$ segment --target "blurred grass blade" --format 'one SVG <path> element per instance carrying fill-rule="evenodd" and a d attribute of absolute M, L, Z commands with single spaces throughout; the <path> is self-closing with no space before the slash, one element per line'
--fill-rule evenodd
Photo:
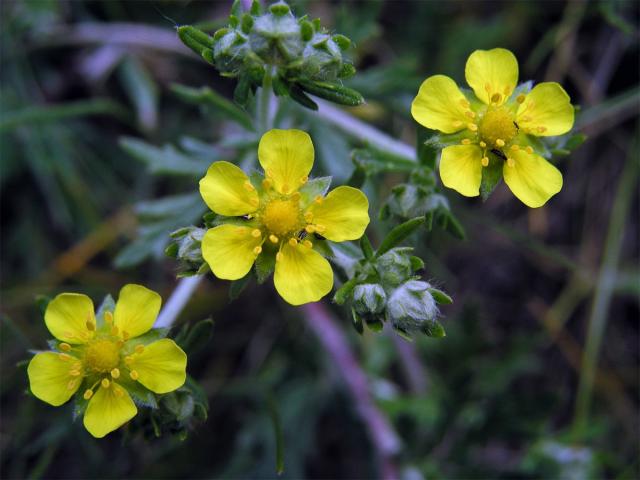
<path fill-rule="evenodd" d="M 109 115 L 114 116 L 123 121 L 128 123 L 128 116 L 126 111 L 122 106 L 117 103 L 107 99 L 94 99 L 92 100 L 81 101 L 45 106 L 29 106 L 17 111 L 9 112 L 5 112 L 0 120 L 0 133 L 21 126 L 30 126 L 36 123 L 42 123 L 57 122 L 64 119 L 92 115 Z"/>
<path fill-rule="evenodd" d="M 276 445 L 276 474 L 281 475 L 284 471 L 284 443 L 282 427 L 278 407 L 273 394 L 269 393 L 267 396 L 267 404 L 271 421 L 272 421 Z"/>
<path fill-rule="evenodd" d="M 172 84 L 170 88 L 181 100 L 196 105 L 213 107 L 214 111 L 221 114 L 220 116 L 234 120 L 248 130 L 254 131 L 253 122 L 247 113 L 240 109 L 232 102 L 223 97 L 208 87 L 204 87 L 197 89 L 178 84 Z"/>
<path fill-rule="evenodd" d="M 137 122 L 141 129 L 148 132 L 156 129 L 158 118 L 158 87 L 142 64 L 133 57 L 129 57 L 120 65 L 119 72 L 119 77 L 126 93 L 131 103 L 135 106 Z"/>
<path fill-rule="evenodd" d="M 120 146 L 133 157 L 147 165 L 151 173 L 158 174 L 181 175 L 199 177 L 205 174 L 210 162 L 195 159 L 179 152 L 176 148 L 171 145 L 165 145 L 161 148 L 155 146 L 143 141 L 130 137 L 122 137 L 119 142 Z"/>

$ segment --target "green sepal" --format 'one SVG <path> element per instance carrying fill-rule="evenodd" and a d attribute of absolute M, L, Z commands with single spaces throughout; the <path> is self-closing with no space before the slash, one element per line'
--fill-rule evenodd
<path fill-rule="evenodd" d="M 362 319 L 361 318 L 353 308 L 351 309 L 352 319 L 352 324 L 357 333 L 361 334 L 362 335 L 364 331 Z"/>
<path fill-rule="evenodd" d="M 202 54 L 201 52 L 201 57 L 208 63 L 212 65 L 214 65 L 215 60 L 214 58 L 213 51 L 211 50 L 203 50 Z"/>
<path fill-rule="evenodd" d="M 35 299 L 35 302 L 42 316 L 44 316 L 45 313 L 49 303 L 51 302 L 52 298 L 48 296 L 44 295 L 37 295 Z"/>
<path fill-rule="evenodd" d="M 305 93 L 298 85 L 294 84 L 290 84 L 288 89 L 290 98 L 298 103 L 304 107 L 314 111 L 318 111 L 318 105 L 309 97 Z"/>
<path fill-rule="evenodd" d="M 301 197 L 301 207 L 304 209 L 309 204 L 318 196 L 324 197 L 329 190 L 332 180 L 332 176 L 325 176 L 323 177 L 318 177 L 308 180 L 299 190 Z"/>
<path fill-rule="evenodd" d="M 261 12 L 261 4 L 259 0 L 253 0 L 251 4 L 250 11 L 251 15 L 258 16 Z"/>
<path fill-rule="evenodd" d="M 97 329 L 101 329 L 105 325 L 104 315 L 106 311 L 110 311 L 113 314 L 116 304 L 113 298 L 109 293 L 104 298 L 97 311 L 95 316 L 96 318 L 96 323 Z"/>
<path fill-rule="evenodd" d="M 347 37 L 341 34 L 337 34 L 332 37 L 333 41 L 337 44 L 339 48 L 343 51 L 348 50 L 351 45 L 351 40 Z"/>
<path fill-rule="evenodd" d="M 422 270 L 424 270 L 425 266 L 425 264 L 423 260 L 419 257 L 415 256 L 411 256 L 409 257 L 412 271 L 415 272 Z"/>
<path fill-rule="evenodd" d="M 383 322 L 380 318 L 372 316 L 365 316 L 365 322 L 367 326 L 372 332 L 377 333 L 381 332 L 383 330 L 384 326 Z"/>
<path fill-rule="evenodd" d="M 482 172 L 482 178 L 480 188 L 480 193 L 483 201 L 487 200 L 493 191 L 501 181 L 503 176 L 503 167 L 504 161 L 494 154 L 489 154 L 489 164 L 487 167 L 483 167 Z"/>
<path fill-rule="evenodd" d="M 185 25 L 177 28 L 178 36 L 182 42 L 200 56 L 203 56 L 203 52 L 206 50 L 212 50 L 214 45 L 214 39 L 204 32 L 190 25 Z"/>
<path fill-rule="evenodd" d="M 339 288 L 334 295 L 333 302 L 339 305 L 343 305 L 350 297 L 354 289 L 357 285 L 359 281 L 356 277 L 350 279 Z"/>
<path fill-rule="evenodd" d="M 130 380 L 126 375 L 121 375 L 118 382 L 130 395 L 134 402 L 138 405 L 154 409 L 158 408 L 157 396 L 138 382 Z"/>
<path fill-rule="evenodd" d="M 447 294 L 441 290 L 434 288 L 429 288 L 428 290 L 432 296 L 436 303 L 448 305 L 453 303 L 453 299 Z"/>
<path fill-rule="evenodd" d="M 364 258 L 368 260 L 373 258 L 375 254 L 372 246 L 370 241 L 368 237 L 365 233 L 361 238 L 359 243 L 364 256 Z"/>
<path fill-rule="evenodd" d="M 301 37 L 303 41 L 309 41 L 313 37 L 314 31 L 313 26 L 311 22 L 307 20 L 300 22 L 301 32 Z"/>
<path fill-rule="evenodd" d="M 350 106 L 357 106 L 364 103 L 364 97 L 358 92 L 345 86 L 327 82 L 300 80 L 297 83 L 304 91 L 338 104 Z"/>
<path fill-rule="evenodd" d="M 243 33 L 248 34 L 250 33 L 252 27 L 254 22 L 253 18 L 250 14 L 246 13 L 242 15 L 241 20 L 241 29 Z"/>
<path fill-rule="evenodd" d="M 229 295 L 230 301 L 236 300 L 241 294 L 244 290 L 248 284 L 252 277 L 251 271 L 242 278 L 231 282 L 229 288 Z"/>
<path fill-rule="evenodd" d="M 211 317 L 198 322 L 180 335 L 181 338 L 176 337 L 176 341 L 180 346 L 188 355 L 192 355 L 202 349 L 210 340 L 212 336 L 214 323 Z"/>
<path fill-rule="evenodd" d="M 276 259 L 275 261 L 276 251 L 262 251 L 264 252 L 257 256 L 254 267 L 257 281 L 259 285 L 263 283 L 270 277 L 270 275 L 274 272 Z"/>
<path fill-rule="evenodd" d="M 379 257 L 397 245 L 417 230 L 425 221 L 425 216 L 414 218 L 395 227 L 389 232 L 382 242 L 376 253 L 376 257 Z"/>
<path fill-rule="evenodd" d="M 430 337 L 437 338 L 442 338 L 446 336 L 446 333 L 442 325 L 436 320 L 430 320 L 424 322 L 422 326 L 422 332 L 426 335 Z"/>
<path fill-rule="evenodd" d="M 356 69 L 352 64 L 348 63 L 343 63 L 340 70 L 338 74 L 338 77 L 342 79 L 347 79 L 351 77 L 356 74 Z"/>

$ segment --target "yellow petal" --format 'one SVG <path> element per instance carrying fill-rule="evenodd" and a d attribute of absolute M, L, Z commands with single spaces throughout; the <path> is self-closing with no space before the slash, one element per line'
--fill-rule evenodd
<path fill-rule="evenodd" d="M 59 406 L 67 402 L 78 389 L 82 380 L 69 374 L 73 362 L 61 358 L 59 354 L 50 352 L 36 354 L 31 360 L 27 370 L 32 393 L 39 399 L 54 406 Z"/>
<path fill-rule="evenodd" d="M 545 204 L 550 198 L 561 190 L 563 183 L 562 175 L 557 168 L 540 156 L 521 151 L 511 152 L 509 156 L 514 160 L 513 166 L 509 166 L 508 162 L 504 163 L 503 172 L 504 180 L 516 197 L 529 207 L 536 208 Z"/>
<path fill-rule="evenodd" d="M 159 313 L 162 301 L 159 294 L 143 286 L 134 284 L 128 284 L 121 289 L 115 309 L 114 314 L 114 324 L 120 332 L 127 332 L 128 336 L 132 338 L 143 334 L 151 329 Z"/>
<path fill-rule="evenodd" d="M 86 343 L 89 333 L 86 322 L 91 321 L 95 326 L 95 315 L 93 301 L 85 295 L 73 293 L 62 293 L 54 298 L 48 305 L 44 316 L 46 326 L 53 336 L 59 340 L 72 344 Z"/>
<path fill-rule="evenodd" d="M 411 106 L 411 112 L 414 119 L 423 126 L 446 133 L 453 133 L 464 129 L 469 122 L 469 118 L 465 116 L 465 111 L 469 110 L 467 101 L 455 82 L 449 77 L 442 75 L 436 75 L 426 79 L 421 85 L 418 93 Z"/>
<path fill-rule="evenodd" d="M 138 372 L 138 381 L 148 389 L 158 394 L 167 393 L 177 389 L 183 385 L 186 379 L 186 372 L 187 356 L 183 350 L 171 339 L 162 339 L 147 345 L 146 345 L 142 353 L 134 355 L 129 368 Z"/>
<path fill-rule="evenodd" d="M 517 124 L 526 132 L 536 136 L 550 136 L 561 135 L 567 132 L 573 127 L 574 119 L 574 109 L 570 102 L 570 97 L 558 83 L 551 82 L 537 84 L 526 97 L 523 103 L 519 106 L 516 117 Z"/>
<path fill-rule="evenodd" d="M 97 438 L 101 438 L 123 425 L 137 414 L 137 408 L 126 390 L 121 386 L 113 381 L 108 388 L 100 387 L 90 400 L 85 413 L 83 422 L 85 427 L 91 435 Z"/>
<path fill-rule="evenodd" d="M 227 224 L 218 226 L 208 230 L 202 239 L 202 254 L 214 275 L 221 279 L 234 280 L 244 277 L 250 270 L 255 260 L 256 256 L 254 249 L 262 243 L 262 238 L 252 236 L 252 228 Z"/>
<path fill-rule="evenodd" d="M 276 289 L 283 299 L 294 306 L 317 301 L 330 292 L 333 285 L 333 273 L 329 262 L 317 252 L 301 244 L 293 246 L 286 242 L 282 247 L 280 259 L 276 261 L 274 280 Z"/>
<path fill-rule="evenodd" d="M 478 146 L 472 145 L 457 145 L 447 147 L 443 149 L 439 166 L 441 179 L 443 183 L 446 187 L 454 189 L 464 196 L 470 197 L 479 195 L 479 189 L 482 177 L 482 151 Z"/>
<path fill-rule="evenodd" d="M 207 171 L 206 175 L 199 182 L 201 196 L 209 208 L 214 212 L 220 215 L 231 216 L 241 216 L 255 211 L 259 202 L 257 193 L 250 183 L 247 175 L 237 166 L 228 162 L 220 161 L 212 164 Z"/>
<path fill-rule="evenodd" d="M 314 159 L 314 148 L 310 136 L 305 132 L 298 130 L 282 130 L 274 129 L 265 133 L 260 140 L 258 151 L 258 157 L 261 165 L 265 171 L 266 177 L 272 180 L 277 191 L 281 193 L 289 194 L 295 191 L 303 184 L 303 180 L 310 174 Z"/>
<path fill-rule="evenodd" d="M 321 235 L 332 241 L 339 242 L 360 239 L 370 221 L 368 211 L 369 204 L 367 198 L 363 192 L 355 188 L 347 186 L 341 186 L 331 191 L 320 203 L 314 202 L 309 209 L 313 214 L 313 224 L 325 226 Z"/>
<path fill-rule="evenodd" d="M 500 105 L 508 99 L 516 87 L 518 79 L 518 62 L 514 55 L 508 50 L 500 48 L 489 50 L 476 50 L 468 58 L 465 69 L 465 77 L 477 97 L 486 104 L 493 103 Z"/>

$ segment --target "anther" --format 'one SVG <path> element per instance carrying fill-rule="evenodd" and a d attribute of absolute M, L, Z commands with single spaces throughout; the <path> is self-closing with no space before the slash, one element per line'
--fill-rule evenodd
<path fill-rule="evenodd" d="M 491 90 L 491 85 L 489 83 L 485 83 L 484 87 L 485 91 L 488 91 L 486 92 L 490 93 L 492 89 Z"/>
<path fill-rule="evenodd" d="M 491 96 L 491 102 L 494 103 L 498 103 L 500 102 L 502 98 L 501 94 L 497 93 L 496 93 Z"/>
<path fill-rule="evenodd" d="M 281 252 L 277 252 L 276 257 L 276 261 L 281 261 L 283 257 L 283 254 Z"/>
<path fill-rule="evenodd" d="M 279 240 L 278 237 L 273 234 L 272 233 L 269 237 L 269 239 L 272 243 L 277 244 Z"/>
<path fill-rule="evenodd" d="M 110 311 L 105 311 L 104 314 L 104 319 L 107 324 L 112 324 L 113 322 L 113 313 Z"/>
<path fill-rule="evenodd" d="M 307 240 L 304 240 L 303 245 L 308 248 L 312 248 L 313 245 L 311 241 Z"/>
<path fill-rule="evenodd" d="M 67 389 L 69 390 L 73 390 L 75 388 L 77 380 L 76 379 L 72 379 L 74 380 L 69 381 L 67 385 Z"/>
<path fill-rule="evenodd" d="M 89 389 L 88 389 L 84 392 L 83 397 L 85 400 L 89 400 L 93 395 L 93 390 Z"/>
<path fill-rule="evenodd" d="M 66 352 L 70 351 L 72 347 L 67 343 L 63 343 L 65 342 L 59 344 L 60 351 L 61 350 L 65 352 Z"/>
<path fill-rule="evenodd" d="M 261 236 L 261 231 L 258 229 L 254 229 L 253 231 L 252 229 L 251 235 L 255 238 L 260 238 Z"/>
<path fill-rule="evenodd" d="M 525 149 L 528 154 L 533 154 L 533 148 L 531 146 L 527 146 L 526 149 Z"/>
<path fill-rule="evenodd" d="M 254 198 L 250 199 L 251 206 L 252 205 L 256 207 L 259 205 L 259 200 L 257 198 Z"/>
<path fill-rule="evenodd" d="M 466 138 L 461 141 L 461 143 L 464 145 L 469 145 L 471 142 L 471 140 L 467 138 Z"/>
<path fill-rule="evenodd" d="M 262 252 L 262 248 L 261 246 L 257 246 L 253 249 L 253 253 L 256 255 L 258 255 Z"/>
<path fill-rule="evenodd" d="M 547 128 L 543 126 L 538 126 L 540 127 L 536 127 L 538 128 L 536 129 L 538 133 L 544 133 L 547 129 Z"/>
<path fill-rule="evenodd" d="M 130 378 L 135 381 L 139 378 L 139 373 L 135 370 L 131 370 L 130 373 Z"/>
<path fill-rule="evenodd" d="M 139 344 L 135 346 L 135 351 L 137 354 L 141 354 L 143 353 L 145 348 L 144 345 L 140 344 Z"/>
<path fill-rule="evenodd" d="M 124 395 L 123 390 L 120 388 L 115 388 L 114 386 L 114 392 L 115 396 L 120 398 L 121 397 Z"/>
<path fill-rule="evenodd" d="M 470 102 L 468 100 L 464 99 L 460 99 L 459 104 L 464 108 L 469 108 L 470 106 Z"/>
<path fill-rule="evenodd" d="M 304 213 L 304 218 L 309 224 L 313 219 L 313 213 L 309 211 L 308 211 Z"/>
<path fill-rule="evenodd" d="M 309 176 L 304 176 L 300 178 L 300 183 L 304 185 L 305 184 L 306 184 L 309 178 L 307 177 Z"/>
<path fill-rule="evenodd" d="M 290 246 L 294 247 L 298 244 L 297 240 L 293 237 L 291 238 L 290 238 L 288 242 Z"/>
<path fill-rule="evenodd" d="M 495 144 L 499 147 L 504 147 L 505 143 L 505 141 L 501 139 L 496 139 Z"/>
<path fill-rule="evenodd" d="M 522 104 L 525 100 L 526 96 L 523 94 L 519 94 L 516 98 L 517 103 Z"/>
<path fill-rule="evenodd" d="M 133 358 L 130 356 L 126 356 L 124 359 L 125 364 L 128 365 L 133 361 Z"/>
<path fill-rule="evenodd" d="M 317 204 L 321 204 L 323 201 L 323 197 L 321 195 L 317 195 L 319 196 L 316 196 L 314 200 Z"/>
<path fill-rule="evenodd" d="M 506 96 L 508 97 L 512 92 L 511 87 L 507 86 L 506 85 L 503 91 L 505 95 Z"/>
<path fill-rule="evenodd" d="M 489 164 L 489 158 L 485 156 L 481 159 L 481 163 L 483 167 L 487 167 Z"/>
<path fill-rule="evenodd" d="M 305 227 L 305 231 L 308 233 L 313 233 L 315 231 L 315 227 L 312 225 L 308 225 Z"/>
<path fill-rule="evenodd" d="M 249 180 L 245 181 L 243 185 L 246 190 L 250 192 L 254 191 L 255 189 L 255 188 L 251 183 L 252 182 L 248 181 Z"/>
<path fill-rule="evenodd" d="M 481 148 L 486 148 L 487 144 L 483 141 L 480 141 L 479 144 Z"/>
<path fill-rule="evenodd" d="M 130 334 L 128 332 L 124 331 L 122 331 L 122 336 L 125 341 L 129 339 L 130 338 Z"/>
<path fill-rule="evenodd" d="M 59 356 L 60 359 L 64 361 L 70 361 L 72 357 L 69 354 L 65 353 L 60 353 Z"/>
<path fill-rule="evenodd" d="M 325 231 L 326 229 L 327 228 L 323 225 L 315 225 L 315 228 L 317 232 L 321 233 Z"/>
<path fill-rule="evenodd" d="M 96 328 L 94 323 L 90 321 L 87 321 L 86 324 L 87 329 L 90 331 L 95 331 Z"/>
<path fill-rule="evenodd" d="M 458 128 L 462 126 L 463 124 L 463 122 L 459 120 L 457 120 L 453 122 L 453 126 L 456 128 Z"/>
<path fill-rule="evenodd" d="M 510 167 L 514 167 L 515 165 L 515 160 L 512 158 L 507 158 L 507 165 Z"/>
<path fill-rule="evenodd" d="M 118 368 L 114 368 L 110 373 L 112 377 L 112 378 L 117 379 L 120 375 L 120 370 Z"/>
<path fill-rule="evenodd" d="M 299 201 L 301 197 L 301 196 L 300 192 L 295 191 L 290 197 L 291 200 L 295 201 Z"/>
<path fill-rule="evenodd" d="M 119 331 L 118 327 L 114 325 L 111 329 L 111 334 L 115 336 L 118 335 Z"/>
<path fill-rule="evenodd" d="M 518 145 L 514 144 L 512 145 L 511 145 L 510 149 L 513 151 L 519 151 L 520 147 Z"/>
<path fill-rule="evenodd" d="M 70 370 L 69 373 L 70 376 L 72 376 L 76 377 L 81 375 L 81 374 L 80 370 Z"/>
<path fill-rule="evenodd" d="M 270 169 L 266 169 L 265 172 L 265 176 L 268 177 L 273 177 L 273 171 Z"/>
<path fill-rule="evenodd" d="M 475 118 L 476 114 L 472 111 L 468 110 L 470 111 L 466 111 L 465 114 L 467 117 L 472 119 Z"/>
<path fill-rule="evenodd" d="M 271 187 L 273 182 L 269 179 L 265 179 L 262 181 L 262 185 L 265 190 L 269 190 Z"/>
<path fill-rule="evenodd" d="M 101 386 L 104 388 L 109 388 L 111 382 L 106 378 L 103 378 L 101 382 Z"/>
<path fill-rule="evenodd" d="M 473 123 L 469 123 L 468 125 L 467 123 L 467 128 L 472 131 L 474 132 L 478 130 L 478 126 L 477 125 Z"/>

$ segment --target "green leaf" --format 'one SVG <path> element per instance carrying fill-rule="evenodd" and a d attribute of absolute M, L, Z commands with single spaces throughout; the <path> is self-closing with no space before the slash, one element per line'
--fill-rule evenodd
<path fill-rule="evenodd" d="M 201 197 L 199 193 L 188 193 L 179 195 L 164 197 L 156 200 L 144 201 L 137 203 L 134 208 L 137 215 L 144 218 L 159 218 L 177 215 L 181 215 L 186 211 L 192 211 L 195 209 L 204 209 L 204 205 Z"/>
<path fill-rule="evenodd" d="M 214 324 L 213 320 L 209 318 L 198 322 L 192 327 L 188 331 L 183 341 L 182 340 L 180 345 L 186 353 L 190 355 L 195 353 L 200 350 L 209 342 L 212 337 Z"/>
<path fill-rule="evenodd" d="M 188 47 L 201 57 L 204 51 L 213 49 L 214 45 L 214 39 L 204 32 L 190 25 L 185 25 L 177 28 L 178 35 L 181 41 Z"/>
<path fill-rule="evenodd" d="M 158 88 L 152 77 L 140 62 L 134 57 L 128 56 L 119 68 L 119 78 L 130 101 L 135 107 L 137 119 L 137 123 L 142 130 L 149 132 L 156 128 L 158 119 Z"/>
<path fill-rule="evenodd" d="M 453 303 L 453 299 L 447 294 L 441 290 L 434 288 L 429 288 L 428 290 L 431 294 L 435 301 L 439 304 L 451 304 Z"/>
<path fill-rule="evenodd" d="M 252 277 L 251 273 L 249 273 L 242 278 L 238 280 L 232 281 L 229 287 L 229 297 L 231 301 L 236 300 L 244 290 L 248 284 Z"/>
<path fill-rule="evenodd" d="M 360 93 L 347 87 L 337 84 L 326 82 L 299 80 L 297 83 L 304 91 L 338 104 L 350 106 L 357 106 L 364 103 L 364 99 Z"/>
<path fill-rule="evenodd" d="M 337 305 L 343 305 L 350 297 L 354 289 L 357 285 L 359 281 L 356 277 L 350 279 L 339 288 L 334 295 L 333 300 Z"/>
<path fill-rule="evenodd" d="M 418 166 L 416 163 L 370 147 L 365 149 L 356 149 L 352 151 L 351 156 L 352 161 L 357 168 L 363 170 L 367 176 L 375 175 L 381 173 L 388 172 L 410 173 Z"/>
<path fill-rule="evenodd" d="M 374 257 L 374 251 L 370 241 L 366 233 L 361 237 L 360 242 L 360 246 L 362 250 L 365 259 L 370 259 Z"/>
<path fill-rule="evenodd" d="M 362 335 L 364 331 L 362 319 L 361 318 L 353 308 L 351 309 L 352 319 L 352 324 L 355 330 L 361 335 Z"/>
<path fill-rule="evenodd" d="M 219 113 L 221 117 L 235 121 L 246 129 L 251 131 L 255 130 L 251 117 L 244 111 L 238 108 L 235 104 L 208 87 L 194 88 L 178 84 L 172 84 L 170 88 L 179 98 L 186 102 L 197 105 L 210 107 L 213 112 Z"/>
<path fill-rule="evenodd" d="M 425 216 L 414 218 L 395 227 L 389 232 L 382 242 L 376 253 L 376 257 L 379 257 L 397 245 L 418 229 L 425 221 Z"/>
<path fill-rule="evenodd" d="M 432 320 L 428 321 L 425 321 L 422 327 L 422 330 L 424 334 L 430 337 L 437 338 L 442 338 L 446 336 L 446 333 L 442 325 L 436 320 Z"/>
<path fill-rule="evenodd" d="M 203 176 L 209 166 L 208 162 L 194 159 L 179 152 L 176 148 L 171 145 L 164 145 L 161 149 L 148 143 L 132 137 L 121 137 L 119 143 L 122 148 L 129 154 L 136 159 L 146 164 L 150 172 L 154 174 L 182 175 L 186 176 L 199 177 Z"/>

